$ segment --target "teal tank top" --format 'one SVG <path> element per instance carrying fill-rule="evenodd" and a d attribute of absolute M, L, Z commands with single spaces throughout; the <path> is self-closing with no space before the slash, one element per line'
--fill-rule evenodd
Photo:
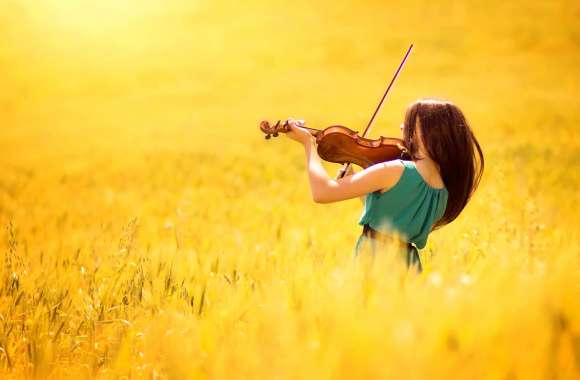
<path fill-rule="evenodd" d="M 372 228 L 380 232 L 387 233 L 398 232 L 405 241 L 415 244 L 417 248 L 421 249 L 425 247 L 428 236 L 434 223 L 438 221 L 444 214 L 448 198 L 448 192 L 446 188 L 434 188 L 427 184 L 419 173 L 414 162 L 399 160 L 404 166 L 403 172 L 397 183 L 391 188 L 383 193 L 376 191 L 366 195 L 364 209 L 359 221 L 359 225 L 369 224 Z"/>

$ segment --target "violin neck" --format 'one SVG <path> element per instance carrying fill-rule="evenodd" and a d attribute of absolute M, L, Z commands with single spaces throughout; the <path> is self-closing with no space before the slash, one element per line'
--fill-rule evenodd
<path fill-rule="evenodd" d="M 317 129 L 306 127 L 307 126 L 303 126 L 301 127 L 307 130 L 315 137 L 320 133 L 323 131 Z"/>

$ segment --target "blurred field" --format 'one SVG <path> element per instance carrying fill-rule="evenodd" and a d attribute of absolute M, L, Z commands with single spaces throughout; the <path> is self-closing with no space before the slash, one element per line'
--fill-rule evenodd
<path fill-rule="evenodd" d="M 577 379 L 580 372 L 580 296 L 578 194 L 580 183 L 580 6 L 577 1 L 465 2 L 307 1 L 123 1 L 7 0 L 0 3 L 0 210 L 2 266 L 0 272 L 0 377 L 5 378 L 237 378 Z M 351 260 L 361 208 L 358 200 L 321 206 L 311 202 L 302 149 L 283 137 L 266 143 L 256 126 L 260 119 L 302 118 L 315 128 L 339 123 L 361 131 L 410 42 L 416 45 L 370 136 L 397 136 L 407 103 L 426 95 L 451 99 L 464 110 L 485 152 L 486 169 L 481 187 L 459 220 L 433 234 L 421 256 L 426 270 L 420 277 L 407 276 L 402 266 L 385 255 L 373 262 Z M 339 168 L 328 164 L 331 175 Z"/>

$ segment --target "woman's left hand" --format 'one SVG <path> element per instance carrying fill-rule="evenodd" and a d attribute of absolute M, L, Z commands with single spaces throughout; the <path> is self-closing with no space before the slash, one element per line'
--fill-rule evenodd
<path fill-rule="evenodd" d="M 295 120 L 289 117 L 288 122 L 290 129 L 286 134 L 291 139 L 301 143 L 304 145 L 310 142 L 314 138 L 310 132 L 304 128 L 301 127 L 305 125 L 304 120 Z"/>

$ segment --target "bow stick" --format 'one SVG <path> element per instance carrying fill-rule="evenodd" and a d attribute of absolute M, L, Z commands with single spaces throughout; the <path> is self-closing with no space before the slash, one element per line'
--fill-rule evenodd
<path fill-rule="evenodd" d="M 372 116 L 361 137 L 365 137 L 369 131 L 378 113 L 381 108 L 386 97 L 390 89 L 398 76 L 408 57 L 413 47 L 413 44 L 411 44 L 406 53 L 389 84 L 379 103 Z M 347 172 L 351 164 L 346 162 L 340 170 L 337 179 L 343 178 Z"/>

